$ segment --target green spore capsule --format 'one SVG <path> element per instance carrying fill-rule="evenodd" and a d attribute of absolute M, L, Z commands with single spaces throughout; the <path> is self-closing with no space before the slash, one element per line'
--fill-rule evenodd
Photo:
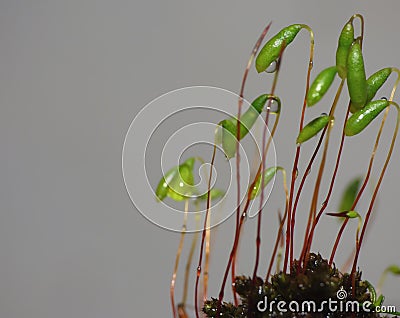
<path fill-rule="evenodd" d="M 279 113 L 280 111 L 281 103 L 279 98 L 273 95 L 267 94 L 262 94 L 253 101 L 251 105 L 240 117 L 240 128 L 239 141 L 247 135 L 249 131 L 255 123 L 258 117 L 261 113 L 266 104 L 269 99 L 276 101 L 278 106 L 276 112 L 270 112 L 273 113 Z M 216 140 L 221 142 L 223 149 L 228 160 L 235 156 L 236 150 L 237 124 L 237 119 L 232 118 L 222 121 L 218 124 L 222 127 L 222 131 L 217 131 Z"/>
<path fill-rule="evenodd" d="M 354 29 L 352 21 L 348 21 L 344 26 L 339 37 L 337 50 L 336 53 L 336 65 L 339 77 L 345 79 L 347 75 L 347 60 L 351 46 L 354 41 Z"/>
<path fill-rule="evenodd" d="M 311 85 L 308 92 L 307 99 L 307 105 L 312 106 L 319 102 L 328 90 L 333 82 L 334 79 L 337 73 L 337 69 L 336 66 L 332 66 L 325 69 L 318 74 Z"/>
<path fill-rule="evenodd" d="M 387 267 L 385 271 L 394 275 L 400 275 L 400 266 L 396 265 L 391 265 Z"/>
<path fill-rule="evenodd" d="M 359 177 L 357 177 L 348 184 L 345 189 L 342 195 L 342 198 L 339 207 L 339 211 L 348 211 L 352 208 L 361 184 L 362 179 Z"/>
<path fill-rule="evenodd" d="M 171 168 L 164 176 L 160 181 L 157 187 L 156 192 L 156 196 L 158 201 L 164 200 L 167 196 L 176 201 L 181 201 L 189 198 L 193 193 L 194 178 L 193 173 L 193 169 L 195 161 L 195 158 L 190 158 L 180 165 L 176 167 Z"/>
<path fill-rule="evenodd" d="M 363 57 L 361 48 L 360 43 L 357 41 L 353 43 L 350 49 L 347 62 L 347 84 L 351 102 L 353 111 L 356 111 L 364 107 L 367 101 L 367 84 Z"/>
<path fill-rule="evenodd" d="M 263 179 L 263 185 L 261 188 L 261 179 L 262 175 L 260 174 L 255 182 L 250 194 L 250 199 L 252 200 L 257 197 L 260 193 L 260 190 L 266 186 L 273 178 L 276 174 L 278 170 L 283 169 L 280 167 L 271 167 L 263 171 L 264 176 Z"/>
<path fill-rule="evenodd" d="M 277 60 L 280 55 L 284 45 L 286 46 L 290 44 L 295 38 L 301 29 L 305 27 L 304 25 L 300 24 L 293 24 L 283 29 L 279 32 L 266 43 L 260 51 L 256 59 L 255 64 L 257 72 L 260 73 L 266 70 L 273 62 Z"/>
<path fill-rule="evenodd" d="M 313 137 L 320 131 L 327 126 L 331 119 L 331 116 L 327 115 L 321 115 L 310 122 L 301 130 L 296 140 L 296 144 L 300 144 L 308 140 Z"/>
<path fill-rule="evenodd" d="M 390 68 L 385 68 L 376 72 L 370 76 L 367 80 L 367 98 L 366 103 L 370 102 L 375 96 L 377 92 L 382 86 L 386 81 L 394 69 Z M 350 111 L 353 113 L 358 110 L 351 102 L 350 109 Z"/>
<path fill-rule="evenodd" d="M 370 102 L 375 96 L 377 92 L 382 86 L 386 81 L 392 72 L 392 68 L 388 67 L 390 68 L 385 68 L 378 71 L 371 75 L 367 80 L 367 102 Z"/>
<path fill-rule="evenodd" d="M 345 132 L 346 136 L 352 136 L 357 134 L 364 130 L 384 109 L 390 105 L 390 102 L 386 100 L 375 100 L 377 101 L 372 101 L 368 103 L 365 107 L 355 112 L 347 121 L 345 127 Z"/>
<path fill-rule="evenodd" d="M 234 157 L 236 152 L 236 131 L 237 127 L 233 120 L 224 120 L 219 123 L 220 124 L 222 128 L 222 133 L 221 131 L 222 139 L 222 147 L 224 151 L 225 155 L 228 160 Z"/>
<path fill-rule="evenodd" d="M 241 115 L 240 120 L 241 125 L 240 130 L 240 139 L 242 139 L 249 131 L 256 121 L 258 117 L 261 113 L 267 101 L 267 100 L 271 98 L 271 95 L 266 94 L 262 94 L 254 100 L 249 108 Z M 237 121 L 235 119 L 234 122 L 236 126 Z M 273 98 L 276 100 L 276 97 Z"/>

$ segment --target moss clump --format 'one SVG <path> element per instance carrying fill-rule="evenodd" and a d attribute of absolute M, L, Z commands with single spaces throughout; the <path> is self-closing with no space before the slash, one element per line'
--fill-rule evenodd
<path fill-rule="evenodd" d="M 347 317 L 382 317 L 374 312 L 372 304 L 370 312 L 364 311 L 362 305 L 366 301 L 372 302 L 371 296 L 367 282 L 361 280 L 361 272 L 356 272 L 356 290 L 355 297 L 352 296 L 352 283 L 350 274 L 339 272 L 334 265 L 330 266 L 327 260 L 323 259 L 319 254 L 311 254 L 305 267 L 301 267 L 298 261 L 294 261 L 289 274 L 281 272 L 272 276 L 269 282 L 264 282 L 260 277 L 253 281 L 251 277 L 240 276 L 236 277 L 235 286 L 242 303 L 237 306 L 225 302 L 220 305 L 220 317 L 258 317 L 325 317 L 340 318 Z M 208 317 L 216 317 L 218 309 L 218 299 L 211 299 L 205 303 L 203 311 Z M 280 301 L 285 302 L 283 307 L 286 311 L 278 310 L 277 305 Z M 332 311 L 329 307 L 329 299 L 333 300 L 331 306 L 337 305 L 337 309 Z M 359 305 L 359 310 L 353 308 L 349 301 L 355 304 L 355 300 Z M 299 312 L 294 311 L 297 303 L 299 307 Z M 271 308 L 272 301 L 276 302 Z M 258 302 L 262 302 L 258 309 Z M 341 294 L 338 299 L 339 290 Z"/>

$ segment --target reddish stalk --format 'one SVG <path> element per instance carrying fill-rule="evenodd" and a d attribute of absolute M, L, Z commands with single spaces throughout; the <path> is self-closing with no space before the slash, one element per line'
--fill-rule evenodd
<path fill-rule="evenodd" d="M 177 318 L 176 306 L 175 301 L 175 285 L 177 273 L 179 265 L 180 258 L 182 251 L 185 235 L 186 231 L 186 227 L 188 212 L 189 202 L 187 199 L 185 202 L 184 215 L 184 219 L 181 232 L 181 236 L 176 256 L 175 262 L 174 269 L 170 285 L 170 296 L 172 309 L 174 318 Z"/>
<path fill-rule="evenodd" d="M 287 213 L 287 208 L 284 215 L 284 216 L 281 215 L 280 211 L 278 212 L 279 222 L 279 226 L 275 243 L 273 251 L 271 256 L 269 265 L 265 279 L 265 282 L 267 282 L 271 274 L 273 263 L 274 265 L 276 255 L 278 250 L 279 245 L 283 236 L 282 230 L 283 228 L 284 223 L 286 219 Z"/>
<path fill-rule="evenodd" d="M 319 191 L 321 181 L 324 168 L 327 148 L 329 140 L 325 145 L 324 153 L 317 178 L 310 211 L 307 227 L 305 234 L 303 249 L 301 257 L 306 262 L 307 255 L 311 247 L 311 242 L 309 242 L 310 238 L 312 242 L 313 230 L 309 234 L 310 222 L 312 218 L 314 223 L 318 222 L 316 215 L 316 209 Z M 364 36 L 364 21 L 363 17 L 359 14 L 354 14 L 350 19 L 351 23 L 355 18 L 360 18 L 361 30 L 361 37 L 360 45 L 362 48 L 362 44 Z M 331 109 L 330 115 L 333 116 L 338 99 L 342 88 L 344 83 L 344 78 L 341 82 L 341 85 L 335 98 L 334 104 Z M 335 168 L 338 167 L 338 160 L 340 160 L 341 150 L 340 151 L 340 156 L 338 153 L 337 164 Z M 325 200 L 323 206 L 323 210 L 325 209 L 327 204 L 327 200 Z M 331 185 L 333 189 L 334 179 L 331 179 Z M 342 133 L 342 140 L 344 137 L 344 130 Z M 330 129 L 328 129 L 328 137 L 330 133 Z M 336 178 L 336 170 L 333 177 Z M 329 200 L 330 195 L 329 193 L 328 199 Z M 314 224 L 312 228 L 315 228 Z M 346 119 L 348 115 L 347 112 Z"/>
<path fill-rule="evenodd" d="M 379 178 L 376 186 L 375 187 L 365 219 L 362 229 L 360 237 L 358 246 L 356 247 L 356 251 L 353 263 L 352 271 L 351 271 L 353 290 L 355 290 L 355 278 L 356 268 L 362 244 L 364 237 L 373 208 L 377 195 L 379 189 L 383 179 L 393 151 L 399 127 L 400 119 L 400 113 L 399 106 L 392 102 L 391 106 L 392 105 L 396 107 L 397 111 L 397 120 L 395 129 L 393 134 L 392 139 L 388 153 L 383 167 Z"/>
<path fill-rule="evenodd" d="M 314 191 L 311 203 L 310 211 L 308 219 L 308 222 L 306 230 L 306 236 L 311 225 L 310 224 L 311 220 L 315 220 L 317 202 L 318 200 L 320 186 L 325 166 L 330 136 L 332 129 L 332 125 L 331 123 L 323 132 L 320 140 L 321 142 L 326 130 L 326 138 L 324 146 L 323 153 L 320 164 L 319 169 L 314 188 Z M 329 115 L 333 119 L 336 108 L 337 104 L 339 100 L 342 90 L 344 84 L 344 80 L 342 80 L 338 88 L 333 102 L 330 110 Z M 304 244 L 302 250 L 300 259 L 302 259 L 307 250 L 305 248 L 306 244 Z M 295 206 L 294 214 L 292 224 L 292 228 L 294 228 L 295 219 L 295 215 L 297 206 Z M 303 190 L 299 187 L 298 194 Z"/>
<path fill-rule="evenodd" d="M 247 212 L 250 205 L 251 197 L 251 191 L 248 191 L 246 202 L 240 219 L 239 226 L 237 233 L 239 235 L 235 235 L 234 241 L 225 271 L 220 291 L 218 304 L 217 311 L 217 317 L 219 312 L 222 301 L 224 296 L 224 292 L 229 271 L 235 259 L 239 243 L 241 230 L 245 220 L 247 216 Z M 276 130 L 278 122 L 278 119 L 277 119 L 272 130 L 270 138 L 264 151 L 266 153 L 271 142 L 274 134 Z M 257 173 L 252 183 L 248 189 L 253 189 L 256 181 L 259 176 L 261 172 L 261 162 L 260 164 Z"/>
<path fill-rule="evenodd" d="M 186 306 L 188 290 L 189 278 L 191 266 L 194 254 L 195 248 L 197 244 L 198 238 L 198 232 L 196 231 L 193 237 L 188 257 L 185 268 L 185 272 L 184 283 L 183 291 L 182 300 L 180 304 L 178 304 L 178 316 L 179 314 L 179 308 L 181 308 L 184 312 Z M 198 220 L 196 215 L 196 226 L 197 225 L 199 220 Z M 197 231 L 198 226 L 197 226 L 195 227 Z"/>
<path fill-rule="evenodd" d="M 318 225 L 319 220 L 326 208 L 332 192 L 334 185 L 341 158 L 343 148 L 344 144 L 345 135 L 344 130 L 346 122 L 345 120 L 344 122 L 341 137 L 341 139 L 334 171 L 332 177 L 327 195 L 324 200 L 320 209 L 313 223 L 308 237 L 304 255 L 302 257 L 302 261 L 305 265 L 308 261 L 308 259 L 311 248 L 314 233 L 317 223 Z M 349 117 L 348 116 L 350 107 L 350 103 L 349 102 L 345 118 Z"/>
<path fill-rule="evenodd" d="M 275 258 L 279 244 L 282 240 L 283 236 L 283 227 L 287 217 L 288 211 L 288 200 L 289 200 L 288 196 L 288 192 L 286 178 L 286 174 L 285 170 L 282 170 L 285 195 L 285 212 L 283 218 L 282 217 L 279 212 L 280 225 L 278 231 L 276 240 L 273 252 L 271 257 L 270 262 L 266 276 L 265 281 L 267 282 L 270 276 L 275 259 Z"/>
<path fill-rule="evenodd" d="M 256 176 L 253 183 L 249 189 L 253 188 L 255 182 L 260 174 L 261 172 L 261 177 L 260 184 L 263 185 L 264 183 L 264 175 L 266 155 L 270 144 L 275 133 L 279 119 L 279 112 L 269 139 L 267 146 L 266 143 L 266 133 L 268 125 L 271 105 L 271 100 L 268 101 L 266 116 L 264 123 L 262 143 L 262 149 L 266 148 L 265 149 L 262 155 L 262 159 Z M 256 249 L 256 255 L 255 264 L 253 272 L 253 280 L 255 282 L 259 263 L 260 254 L 261 236 L 261 224 L 262 212 L 264 197 L 264 189 L 262 186 L 260 197 L 260 203 L 257 218 L 257 226 Z M 274 95 L 278 81 L 278 79 L 281 63 L 283 57 L 284 45 L 278 59 L 276 63 L 276 68 L 272 85 L 271 90 L 271 95 Z"/>
<path fill-rule="evenodd" d="M 200 248 L 200 254 L 199 259 L 196 276 L 195 291 L 195 308 L 196 318 L 199 318 L 198 297 L 198 290 L 200 277 L 202 268 L 201 268 L 203 257 L 203 249 L 206 235 L 209 213 L 210 209 L 211 199 L 210 195 L 211 187 L 212 173 L 215 159 L 216 151 L 216 145 L 214 145 L 213 150 L 213 152 L 211 162 L 209 178 L 208 182 L 207 201 L 206 213 L 202 232 L 202 236 Z"/>
<path fill-rule="evenodd" d="M 291 179 L 290 194 L 289 201 L 288 218 L 286 236 L 286 246 L 283 271 L 286 272 L 290 252 L 290 265 L 293 261 L 293 235 L 291 231 L 292 208 L 292 204 L 294 191 L 295 182 L 297 175 L 298 169 L 298 165 L 300 154 L 300 146 L 297 146 L 296 151 L 292 172 Z M 299 132 L 303 129 L 305 116 L 306 105 L 306 101 L 310 84 L 310 80 L 311 70 L 313 66 L 314 40 L 314 36 L 312 31 L 309 27 L 305 26 L 310 33 L 310 52 L 309 63 L 307 72 L 306 87 L 301 116 L 299 127 Z"/>
<path fill-rule="evenodd" d="M 367 184 L 369 180 L 377 149 L 389 111 L 389 107 L 385 111 L 375 142 L 371 155 L 369 164 L 366 176 L 361 187 L 353 205 L 351 210 L 354 210 L 365 189 Z M 343 229 L 341 228 L 338 234 L 334 245 L 332 250 L 330 259 L 333 261 L 337 248 L 342 236 L 344 229 L 347 225 L 346 219 L 342 225 Z M 398 85 L 400 81 L 400 73 L 398 69 L 394 68 L 393 69 L 398 75 L 390 96 L 389 101 L 393 100 Z"/>
<path fill-rule="evenodd" d="M 253 48 L 251 54 L 244 72 L 242 81 L 241 86 L 238 105 L 237 127 L 236 144 L 236 169 L 237 191 L 237 200 L 236 217 L 236 221 L 235 236 L 240 235 L 238 232 L 239 228 L 240 210 L 240 200 L 241 196 L 240 183 L 240 155 L 239 151 L 240 137 L 240 131 L 241 127 L 240 122 L 241 110 L 243 102 L 244 92 L 245 86 L 250 68 L 260 46 L 270 27 L 272 22 L 270 22 L 264 29 Z M 235 305 L 238 306 L 238 301 L 235 289 L 233 278 L 232 283 L 232 289 L 234 300 Z"/>
<path fill-rule="evenodd" d="M 317 145 L 314 151 L 307 167 L 303 175 L 298 191 L 296 195 L 293 211 L 293 218 L 292 225 L 294 228 L 294 220 L 297 209 L 298 202 L 303 188 L 307 177 L 310 174 L 312 165 L 320 148 L 327 128 L 325 127 L 322 132 Z M 310 214 L 308 223 L 307 228 L 308 230 L 311 218 L 311 214 Z M 308 231 L 307 229 L 306 232 Z"/>

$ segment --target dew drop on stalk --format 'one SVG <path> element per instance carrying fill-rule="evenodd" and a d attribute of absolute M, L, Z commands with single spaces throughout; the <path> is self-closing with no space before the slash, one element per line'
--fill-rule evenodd
<path fill-rule="evenodd" d="M 267 110 L 271 113 L 278 113 L 279 111 L 279 105 L 277 101 L 272 99 L 266 103 L 269 103 L 267 104 L 268 106 L 266 110 Z"/>
<path fill-rule="evenodd" d="M 276 60 L 274 61 L 269 65 L 265 71 L 267 73 L 272 73 L 276 72 L 278 63 L 278 61 Z"/>
<path fill-rule="evenodd" d="M 384 96 L 380 98 L 382 99 L 380 100 L 386 100 L 387 102 L 388 98 Z"/>

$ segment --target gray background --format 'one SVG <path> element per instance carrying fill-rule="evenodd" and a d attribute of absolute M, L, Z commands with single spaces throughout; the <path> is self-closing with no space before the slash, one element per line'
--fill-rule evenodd
<path fill-rule="evenodd" d="M 398 17 L 400 2 L 396 1 L 161 1 L 41 1 L 1 0 L 0 5 L 0 138 L 1 152 L 0 179 L 0 318 L 86 317 L 168 317 L 170 310 L 168 294 L 170 276 L 179 235 L 154 226 L 136 211 L 125 190 L 121 170 L 121 152 L 125 134 L 136 113 L 154 98 L 173 89 L 191 85 L 212 85 L 238 92 L 242 72 L 252 46 L 266 23 L 273 21 L 270 35 L 289 23 L 308 23 L 316 32 L 315 72 L 333 63 L 338 33 L 345 22 L 355 11 L 364 14 L 366 19 L 365 57 L 368 75 L 383 66 L 399 66 Z M 397 147 L 379 198 L 379 214 L 370 232 L 359 262 L 367 279 L 375 283 L 386 265 L 399 262 L 398 238 L 399 152 Z M 295 136 L 296 117 L 301 103 L 308 50 L 307 36 L 304 32 L 286 54 L 278 94 L 286 97 L 287 112 L 279 135 L 276 139 L 279 163 L 290 168 L 292 155 L 287 146 Z M 349 143 L 338 187 L 364 170 L 375 131 L 371 129 L 365 136 Z M 210 293 L 216 297 L 227 253 L 232 241 L 232 219 L 221 226 L 215 237 Z M 249 222 L 241 250 L 239 272 L 250 273 L 254 259 L 254 222 Z M 337 229 L 337 223 L 331 220 L 322 224 L 314 250 L 329 251 Z M 384 289 L 388 303 L 400 307 L 399 282 L 397 278 L 389 280 Z M 253 71 L 247 92 L 250 99 L 268 86 Z M 350 230 L 336 260 L 340 264 L 348 256 L 355 234 Z M 266 236 L 277 226 L 274 209 L 270 223 L 266 217 Z M 264 273 L 266 261 L 260 265 L 260 276 Z M 384 156 L 378 156 L 378 169 Z M 335 199 L 341 194 L 339 190 L 334 193 Z M 321 112 L 321 108 L 313 111 L 315 115 Z"/>

